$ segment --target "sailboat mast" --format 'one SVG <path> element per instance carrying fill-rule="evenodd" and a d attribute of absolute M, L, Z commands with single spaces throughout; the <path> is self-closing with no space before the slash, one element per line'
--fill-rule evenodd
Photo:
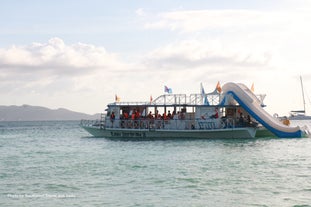
<path fill-rule="evenodd" d="M 301 87 L 302 91 L 303 103 L 303 108 L 304 106 L 303 110 L 304 108 L 304 114 L 306 112 L 305 109 L 305 103 L 304 90 L 303 85 L 302 78 L 300 75 Z"/>

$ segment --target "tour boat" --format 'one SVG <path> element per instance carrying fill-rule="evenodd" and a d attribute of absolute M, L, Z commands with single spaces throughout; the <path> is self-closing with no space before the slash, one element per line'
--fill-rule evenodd
<path fill-rule="evenodd" d="M 80 125 L 94 137 L 100 137 L 112 139 L 152 139 L 198 139 L 221 138 L 252 138 L 264 136 L 289 137 L 304 137 L 307 131 L 297 126 L 296 127 L 286 126 L 276 118 L 267 113 L 263 108 L 263 100 L 257 96 L 248 88 L 244 84 L 238 83 L 227 83 L 220 89 L 220 85 L 212 92 L 206 94 L 201 85 L 201 93 L 188 95 L 167 93 L 147 102 L 121 102 L 117 100 L 113 103 L 108 104 L 106 112 L 102 114 L 99 120 L 82 120 Z"/>

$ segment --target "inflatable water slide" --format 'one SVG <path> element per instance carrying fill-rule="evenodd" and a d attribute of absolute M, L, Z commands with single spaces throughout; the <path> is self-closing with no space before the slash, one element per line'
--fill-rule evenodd
<path fill-rule="evenodd" d="M 231 95 L 233 99 L 234 99 L 254 118 L 267 129 L 278 137 L 286 138 L 301 137 L 305 136 L 305 132 L 298 126 L 293 127 L 287 126 L 282 123 L 276 118 L 272 116 L 263 109 L 261 105 L 261 101 L 257 97 L 250 89 L 243 84 L 239 83 L 235 83 L 229 82 L 224 85 L 222 89 L 223 89 L 224 99 L 228 99 Z"/>

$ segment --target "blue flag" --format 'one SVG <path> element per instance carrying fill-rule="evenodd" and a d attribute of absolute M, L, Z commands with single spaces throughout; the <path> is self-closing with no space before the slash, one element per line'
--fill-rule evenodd
<path fill-rule="evenodd" d="M 201 85 L 201 95 L 203 99 L 203 105 L 209 105 L 208 99 L 207 98 L 207 94 L 206 96 L 205 92 L 202 82 Z"/>
<path fill-rule="evenodd" d="M 172 93 L 172 89 L 167 87 L 168 86 L 164 86 L 164 92 L 171 94 Z"/>

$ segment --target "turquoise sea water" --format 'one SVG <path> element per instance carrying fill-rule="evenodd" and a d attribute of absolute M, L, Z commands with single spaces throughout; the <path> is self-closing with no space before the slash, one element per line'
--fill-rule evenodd
<path fill-rule="evenodd" d="M 0 122 L 0 206 L 128 206 L 280 206 L 311 206 L 311 138 L 298 139 L 212 140 L 129 141 L 113 141 L 105 139 L 91 138 L 89 134 L 78 126 L 79 122 Z"/>

